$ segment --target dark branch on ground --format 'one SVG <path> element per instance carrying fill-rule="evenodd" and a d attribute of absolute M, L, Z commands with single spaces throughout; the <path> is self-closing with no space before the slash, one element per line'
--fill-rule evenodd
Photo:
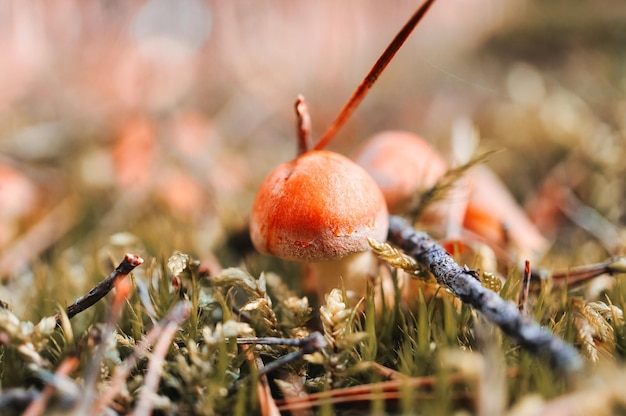
<path fill-rule="evenodd" d="M 553 368 L 557 371 L 567 373 L 572 373 L 582 369 L 582 361 L 577 351 L 571 346 L 529 318 L 522 315 L 515 304 L 505 300 L 496 293 L 482 286 L 471 271 L 458 265 L 440 244 L 434 241 L 428 234 L 414 230 L 404 219 L 396 216 L 390 216 L 390 224 L 389 241 L 400 248 L 422 265 L 428 268 L 441 286 L 447 288 L 462 301 L 481 313 L 523 348 L 536 355 L 548 360 Z"/>

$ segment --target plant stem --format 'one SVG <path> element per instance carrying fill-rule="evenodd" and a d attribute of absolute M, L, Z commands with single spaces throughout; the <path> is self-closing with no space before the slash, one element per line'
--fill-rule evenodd
<path fill-rule="evenodd" d="M 315 145 L 314 150 L 321 150 L 330 142 L 338 130 L 343 125 L 365 97 L 367 93 L 404 43 L 418 23 L 426 13 L 435 0 L 426 0 L 411 17 L 390 43 L 362 81 L 347 102 L 346 102 L 336 118 L 317 144 Z"/>
<path fill-rule="evenodd" d="M 571 346 L 529 318 L 522 315 L 514 303 L 506 301 L 496 293 L 482 286 L 472 271 L 457 264 L 441 245 L 434 241 L 428 234 L 414 230 L 404 219 L 396 216 L 390 216 L 390 224 L 389 241 L 402 249 L 419 263 L 428 268 L 441 286 L 447 288 L 462 301 L 481 313 L 523 348 L 536 355 L 548 360 L 554 370 L 565 373 L 574 373 L 582 368 L 582 361 L 577 351 Z"/>
<path fill-rule="evenodd" d="M 531 272 L 529 260 L 525 260 L 525 264 L 520 291 L 518 306 L 519 311 L 523 315 L 527 315 L 527 301 L 529 293 Z"/>
<path fill-rule="evenodd" d="M 302 95 L 298 95 L 295 105 L 295 109 L 297 117 L 298 152 L 298 156 L 299 156 L 309 151 L 311 147 L 311 121 L 310 116 L 306 102 Z"/>

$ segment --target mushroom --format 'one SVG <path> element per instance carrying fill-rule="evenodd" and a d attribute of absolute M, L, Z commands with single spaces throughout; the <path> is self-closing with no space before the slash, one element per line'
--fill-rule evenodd
<path fill-rule="evenodd" d="M 371 68 L 313 149 L 309 147 L 310 119 L 303 98 L 299 96 L 295 106 L 298 119 L 299 157 L 276 168 L 263 183 L 254 203 L 250 229 L 251 239 L 258 250 L 288 259 L 312 262 L 313 267 L 325 275 L 318 275 L 318 294 L 326 293 L 328 287 L 337 287 L 339 277 L 343 278 L 344 287 L 349 290 L 355 288 L 360 295 L 364 294 L 365 279 L 363 274 L 353 265 L 346 267 L 346 262 L 376 264 L 369 249 L 368 237 L 385 241 L 388 231 L 388 212 L 383 194 L 369 174 L 345 157 L 323 150 L 363 99 L 413 30 L 433 4 L 434 0 L 426 0 L 407 21 Z"/>
<path fill-rule="evenodd" d="M 250 223 L 250 233 L 252 241 L 257 250 L 283 259 L 309 263 L 319 297 L 334 288 L 340 286 L 340 278 L 346 290 L 360 296 L 364 296 L 368 270 L 375 262 L 369 251 L 368 237 L 382 241 L 386 240 L 388 229 L 388 212 L 383 195 L 376 183 L 364 169 L 342 155 L 324 150 L 306 151 L 294 160 L 280 165 L 264 180 L 257 194 L 253 207 Z"/>
<path fill-rule="evenodd" d="M 403 215 L 416 203 L 420 193 L 434 186 L 440 178 L 444 176 L 448 168 L 446 161 L 430 144 L 417 135 L 406 131 L 391 130 L 378 133 L 366 140 L 353 154 L 353 160 L 367 171 L 377 183 L 384 196 L 390 213 Z M 435 289 L 418 282 L 406 273 L 398 272 L 395 282 L 385 272 L 380 276 L 385 295 L 394 293 L 395 288 L 400 289 L 402 302 L 407 305 L 414 304 L 419 285 L 427 297 L 434 295 Z M 461 223 L 465 207 L 461 198 L 455 198 L 459 203 L 443 201 L 431 205 L 420 217 L 421 223 L 441 231 L 445 222 L 453 215 L 457 221 Z M 386 303 L 395 302 L 394 298 L 387 298 Z"/>
<path fill-rule="evenodd" d="M 393 214 L 405 214 L 416 201 L 421 191 L 425 191 L 434 186 L 441 177 L 446 173 L 448 166 L 445 160 L 424 139 L 410 132 L 390 130 L 379 133 L 371 137 L 354 153 L 353 160 L 367 171 L 377 183 L 385 197 L 389 211 Z M 431 206 L 421 217 L 424 223 L 432 224 L 436 223 L 442 224 L 453 212 L 464 211 L 463 198 L 454 196 L 455 204 L 448 200 Z M 462 213 L 458 221 L 462 221 Z"/>
<path fill-rule="evenodd" d="M 517 253 L 513 258 L 529 258 L 534 261 L 540 257 L 547 249 L 547 241 L 528 218 L 506 187 L 491 170 L 483 166 L 475 166 L 467 171 L 463 180 L 446 200 L 433 204 L 421 219 L 426 223 L 442 226 L 444 220 L 449 220 L 448 229 L 463 225 L 461 233 L 464 239 L 478 239 L 499 250 L 515 249 Z M 384 194 L 391 213 L 404 213 L 419 192 L 431 188 L 445 174 L 448 167 L 446 162 L 428 143 L 418 136 L 409 132 L 399 131 L 385 131 L 374 136 L 365 142 L 352 158 L 369 173 L 378 184 Z M 448 235 L 452 240 L 457 237 Z"/>
<path fill-rule="evenodd" d="M 402 131 L 384 131 L 369 138 L 355 153 L 352 159 L 369 173 L 378 184 L 385 196 L 390 213 L 402 213 L 418 191 L 430 188 L 444 175 L 447 169 L 447 164 L 441 156 L 424 140 L 413 133 Z"/>
<path fill-rule="evenodd" d="M 506 249 L 510 246 L 516 250 L 517 254 L 514 258 L 535 261 L 543 256 L 549 247 L 549 243 L 526 214 L 511 194 L 504 183 L 490 170 L 483 166 L 475 166 L 466 173 L 470 188 L 468 204 L 463 223 L 464 228 L 477 234 L 492 244 Z"/>

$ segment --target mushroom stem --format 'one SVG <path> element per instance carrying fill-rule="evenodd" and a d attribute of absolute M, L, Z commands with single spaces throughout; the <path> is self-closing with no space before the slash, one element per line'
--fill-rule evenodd
<path fill-rule="evenodd" d="M 366 292 L 368 277 L 376 275 L 376 258 L 370 250 L 350 254 L 338 260 L 312 263 L 307 264 L 310 272 L 315 283 L 315 289 L 319 300 L 324 299 L 324 295 L 328 293 L 335 288 L 344 288 L 348 297 L 351 306 L 355 306 Z"/>

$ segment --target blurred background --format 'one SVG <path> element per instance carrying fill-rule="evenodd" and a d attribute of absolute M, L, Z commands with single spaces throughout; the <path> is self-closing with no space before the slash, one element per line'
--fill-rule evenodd
<path fill-rule="evenodd" d="M 0 275 L 5 280 L 0 296 L 11 303 L 34 281 L 59 281 L 59 275 L 82 277 L 88 269 L 100 274 L 110 272 L 97 254 L 130 248 L 156 258 L 180 250 L 222 266 L 238 264 L 238 257 L 224 248 L 226 237 L 244 227 L 257 186 L 275 165 L 296 156 L 294 101 L 302 93 L 309 103 L 315 141 L 322 134 L 366 72 L 421 2 L 402 0 L 386 3 L 372 0 L 318 1 L 250 1 L 150 0 L 146 1 L 0 0 Z M 487 161 L 554 245 L 544 262 L 547 267 L 586 263 L 622 253 L 626 206 L 626 4 L 622 1 L 438 0 L 329 148 L 348 155 L 371 134 L 388 129 L 409 130 L 422 136 L 447 158 L 460 146 L 451 141 L 453 125 L 474 125 L 481 139 L 475 152 L 502 149 Z"/>

